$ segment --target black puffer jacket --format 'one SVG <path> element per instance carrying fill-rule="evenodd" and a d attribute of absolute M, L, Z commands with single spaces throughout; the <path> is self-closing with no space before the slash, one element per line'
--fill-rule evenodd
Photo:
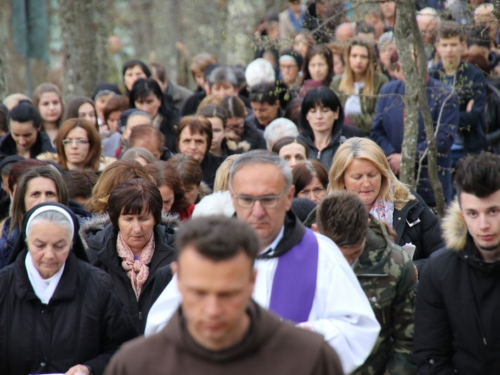
<path fill-rule="evenodd" d="M 403 246 L 408 243 L 412 243 L 416 248 L 413 256 L 413 260 L 420 274 L 428 259 L 431 254 L 445 245 L 442 236 L 441 227 L 437 217 L 432 211 L 416 193 L 412 191 L 416 199 L 410 201 L 400 210 L 395 209 L 393 216 L 393 227 L 396 232 L 397 236 L 394 242 L 399 245 Z"/>
<path fill-rule="evenodd" d="M 420 279 L 417 294 L 415 321 L 414 352 L 419 374 L 440 374 L 444 375 L 465 374 L 500 374 L 500 321 L 497 316 L 500 309 L 500 261 L 484 263 L 467 229 L 457 201 L 451 204 L 447 217 L 443 220 L 443 225 L 447 248 L 439 251 L 431 257 Z"/>
<path fill-rule="evenodd" d="M 97 217 L 82 225 L 80 234 L 88 250 L 88 254 L 91 264 L 101 269 L 110 275 L 121 301 L 134 322 L 138 334 L 143 334 L 145 327 L 147 315 L 152 304 L 151 296 L 157 270 L 175 260 L 175 252 L 171 245 L 173 238 L 173 228 L 176 224 L 177 220 L 165 221 L 168 225 L 156 225 L 154 229 L 155 249 L 149 268 L 149 275 L 138 300 L 132 288 L 131 282 L 121 264 L 122 260 L 118 255 L 116 249 L 117 235 L 107 215 Z"/>
<path fill-rule="evenodd" d="M 77 364 L 90 365 L 95 375 L 102 374 L 108 362 L 120 345 L 136 336 L 132 323 L 116 295 L 114 287 L 109 275 L 79 259 L 71 252 L 66 260 L 64 272 L 56 290 L 48 305 L 42 303 L 35 294 L 28 277 L 25 264 L 26 250 L 18 255 L 14 263 L 0 271 L 0 366 L 0 375 L 10 375 L 51 373 L 64 373 Z"/>

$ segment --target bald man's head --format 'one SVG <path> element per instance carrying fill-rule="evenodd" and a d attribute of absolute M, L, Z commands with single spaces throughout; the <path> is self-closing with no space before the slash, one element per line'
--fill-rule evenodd
<path fill-rule="evenodd" d="M 353 24 L 348 22 L 344 22 L 346 23 L 342 23 L 338 26 L 337 27 L 335 31 L 335 37 L 337 41 L 344 42 L 349 42 L 354 36 L 355 32 L 355 28 Z"/>
<path fill-rule="evenodd" d="M 492 4 L 481 4 L 475 9 L 474 14 L 474 23 L 477 25 L 483 25 L 488 28 L 491 41 L 495 39 L 498 27 L 498 22 L 494 14 L 493 15 L 494 7 Z"/>
<path fill-rule="evenodd" d="M 439 18 L 435 9 L 431 8 L 425 8 L 418 12 L 416 19 L 418 27 L 424 41 L 429 44 L 433 44 L 436 40 L 437 33 L 439 26 Z"/>

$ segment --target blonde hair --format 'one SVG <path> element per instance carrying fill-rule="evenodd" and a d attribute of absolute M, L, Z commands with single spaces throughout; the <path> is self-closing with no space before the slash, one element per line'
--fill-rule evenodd
<path fill-rule="evenodd" d="M 402 209 L 407 202 L 415 198 L 411 193 L 406 185 L 400 182 L 393 173 L 383 151 L 376 143 L 369 139 L 356 137 L 349 139 L 340 146 L 335 154 L 331 168 L 329 172 L 329 192 L 345 190 L 344 175 L 345 171 L 354 160 L 359 159 L 371 162 L 381 174 L 381 187 L 377 199 L 385 199 L 394 201 L 396 209 Z M 393 191 L 391 194 L 391 185 Z"/>
<path fill-rule="evenodd" d="M 366 48 L 368 52 L 368 64 L 365 79 L 365 85 L 363 89 L 363 95 L 374 95 L 374 82 L 376 58 L 374 48 L 371 42 L 360 38 L 353 38 L 345 50 L 344 55 L 345 69 L 340 82 L 338 90 L 346 95 L 355 95 L 354 86 L 354 74 L 351 69 L 349 62 L 349 57 L 353 46 L 358 46 Z"/>
<path fill-rule="evenodd" d="M 218 168 L 215 176 L 214 187 L 214 193 L 225 191 L 229 191 L 229 175 L 232 167 L 234 163 L 242 154 L 235 154 L 227 157 L 223 163 Z"/>

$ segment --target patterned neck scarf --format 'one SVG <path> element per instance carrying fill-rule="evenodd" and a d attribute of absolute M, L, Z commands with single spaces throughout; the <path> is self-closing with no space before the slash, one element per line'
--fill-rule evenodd
<path fill-rule="evenodd" d="M 154 233 L 151 237 L 141 253 L 138 260 L 134 260 L 134 254 L 122 237 L 121 233 L 118 233 L 117 244 L 117 252 L 120 258 L 122 258 L 122 266 L 130 280 L 137 299 L 138 301 L 143 287 L 149 276 L 149 269 L 148 265 L 150 264 L 155 248 Z"/>
<path fill-rule="evenodd" d="M 392 227 L 393 223 L 394 205 L 394 201 L 385 199 L 377 199 L 374 203 L 370 211 L 370 212 L 374 217 L 387 223 Z M 390 190 L 391 194 L 393 194 L 393 187 L 391 183 Z"/>

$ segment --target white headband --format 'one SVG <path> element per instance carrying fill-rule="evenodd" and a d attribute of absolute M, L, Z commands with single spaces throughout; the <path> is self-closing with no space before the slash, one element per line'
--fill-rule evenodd
<path fill-rule="evenodd" d="M 38 209 L 33 212 L 33 213 L 28 220 L 26 227 L 26 233 L 27 233 L 33 220 L 34 219 L 39 215 L 44 212 L 51 211 L 55 211 L 63 215 L 68 220 L 71 225 L 70 237 L 73 239 L 74 231 L 74 225 L 73 220 L 70 214 L 65 210 L 57 206 L 49 205 L 38 208 Z"/>

